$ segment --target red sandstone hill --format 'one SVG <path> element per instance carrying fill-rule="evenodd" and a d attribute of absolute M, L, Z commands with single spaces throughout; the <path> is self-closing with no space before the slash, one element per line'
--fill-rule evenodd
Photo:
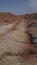
<path fill-rule="evenodd" d="M 20 19 L 22 17 L 18 16 L 17 16 L 11 13 L 7 12 L 6 13 L 0 12 L 0 26 L 8 24 L 16 21 Z"/>

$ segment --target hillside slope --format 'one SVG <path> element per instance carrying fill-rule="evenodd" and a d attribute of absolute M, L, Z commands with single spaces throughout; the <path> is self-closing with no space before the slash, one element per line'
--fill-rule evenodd
<path fill-rule="evenodd" d="M 8 24 L 18 20 L 22 17 L 18 16 L 17 16 L 8 12 L 5 13 L 1 12 L 0 13 L 0 26 Z"/>

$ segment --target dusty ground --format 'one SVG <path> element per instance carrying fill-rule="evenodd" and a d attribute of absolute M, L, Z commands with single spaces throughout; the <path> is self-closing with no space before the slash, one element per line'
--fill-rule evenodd
<path fill-rule="evenodd" d="M 28 45 L 29 42 L 29 36 L 26 33 L 27 28 L 26 28 L 28 24 L 27 23 L 23 18 L 20 22 L 14 25 L 14 30 L 12 29 L 12 26 L 9 27 L 8 29 L 7 28 L 5 29 L 4 27 L 2 32 L 0 30 L 1 34 L 3 34 L 3 30 L 6 34 L 3 35 L 0 35 L 0 65 L 37 65 L 37 55 L 35 56 L 35 55 L 31 55 L 28 53 L 28 47 L 30 48 L 31 46 L 29 45 L 29 46 L 26 46 L 26 44 Z M 9 28 L 11 28 L 9 29 Z M 17 26 L 16 26 L 17 25 Z M 2 29 L 1 30 L 2 30 Z M 9 29 L 9 30 L 8 29 Z M 10 29 L 11 29 L 11 30 Z M 10 31 L 9 31 L 10 30 Z M 8 31 L 8 32 L 7 31 Z M 28 43 L 27 42 L 28 42 Z M 29 47 L 30 46 L 30 47 Z M 34 48 L 33 49 L 34 49 Z"/>

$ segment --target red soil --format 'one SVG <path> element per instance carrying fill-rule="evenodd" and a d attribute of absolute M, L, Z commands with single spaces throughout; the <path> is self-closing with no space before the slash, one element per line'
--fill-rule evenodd
<path fill-rule="evenodd" d="M 14 15 L 10 13 L 9 12 L 5 13 L 0 12 L 0 26 L 8 24 L 19 20 L 21 17 L 19 16 Z"/>

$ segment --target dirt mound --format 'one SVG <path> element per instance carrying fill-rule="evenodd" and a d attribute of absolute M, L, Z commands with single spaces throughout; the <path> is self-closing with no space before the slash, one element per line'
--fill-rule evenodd
<path fill-rule="evenodd" d="M 0 26 L 8 24 L 18 20 L 22 17 L 18 16 L 17 16 L 8 12 L 6 13 L 0 12 Z"/>

